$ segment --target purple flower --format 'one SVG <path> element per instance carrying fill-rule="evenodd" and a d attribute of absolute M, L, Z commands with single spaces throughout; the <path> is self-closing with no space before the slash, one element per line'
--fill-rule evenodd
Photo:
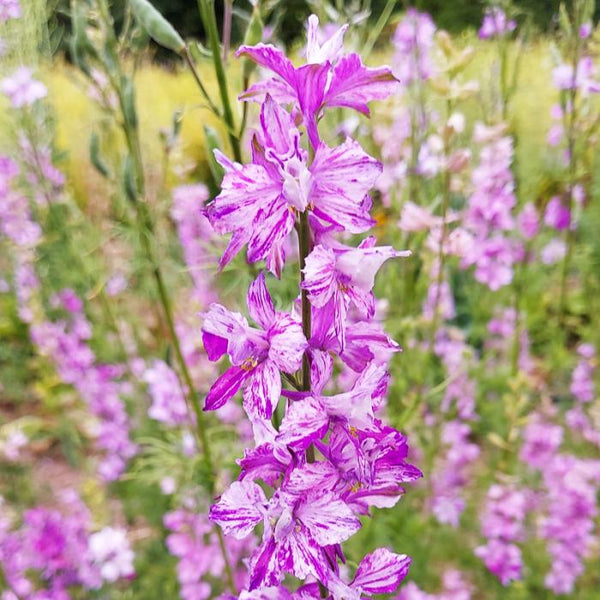
<path fill-rule="evenodd" d="M 345 28 L 338 32 L 327 42 L 320 47 L 317 43 L 318 18 L 314 14 L 309 18 L 307 54 L 308 64 L 295 68 L 292 63 L 279 49 L 271 45 L 241 46 L 236 56 L 245 56 L 274 73 L 275 77 L 266 81 L 255 84 L 242 94 L 241 99 L 252 100 L 269 94 L 280 104 L 293 104 L 298 106 L 303 118 L 311 144 L 316 149 L 320 143 L 317 127 L 317 123 L 325 107 L 345 107 L 352 108 L 368 115 L 369 111 L 367 103 L 372 100 L 384 99 L 395 91 L 397 83 L 388 67 L 373 69 L 365 67 L 357 54 L 341 55 L 341 43 Z"/>
<path fill-rule="evenodd" d="M 6 21 L 10 19 L 16 19 L 21 17 L 21 6 L 19 0 L 0 0 L 0 22 Z"/>
<path fill-rule="evenodd" d="M 507 19 L 505 12 L 499 7 L 494 7 L 486 11 L 479 33 L 479 37 L 482 39 L 490 39 L 494 37 L 502 37 L 515 30 L 516 26 L 516 22 L 511 19 Z"/>
<path fill-rule="evenodd" d="M 101 530 L 91 535 L 89 539 L 89 546 L 90 552 L 93 562 L 97 565 L 104 580 L 110 582 L 114 582 L 121 578 L 127 578 L 132 577 L 135 573 L 133 564 L 134 554 L 130 547 L 125 531 L 121 529 L 117 529 L 110 527 L 106 527 Z"/>
<path fill-rule="evenodd" d="M 442 440 L 446 449 L 444 458 L 436 469 L 436 476 L 434 480 L 434 495 L 432 510 L 439 522 L 449 524 L 454 527 L 458 526 L 461 514 L 466 506 L 461 493 L 468 480 L 469 467 L 479 457 L 480 451 L 479 447 L 468 439 L 472 429 L 466 424 L 455 420 L 445 424 L 442 431 Z"/>
<path fill-rule="evenodd" d="M 346 600 L 356 600 L 376 594 L 394 593 L 407 574 L 411 563 L 409 556 L 396 554 L 385 548 L 380 548 L 365 556 L 358 567 L 353 580 L 350 584 L 345 584 L 338 576 L 332 575 L 327 586 L 335 599 Z"/>
<path fill-rule="evenodd" d="M 521 579 L 522 575 L 522 556 L 520 548 L 514 544 L 510 543 L 506 543 L 498 539 L 492 539 L 486 545 L 475 548 L 475 555 L 482 559 L 489 570 L 498 577 L 502 585 L 508 585 L 511 581 Z"/>
<path fill-rule="evenodd" d="M 591 22 L 586 22 L 581 25 L 579 29 L 579 34 L 580 38 L 585 39 L 587 39 L 591 34 L 593 30 L 593 26 Z"/>
<path fill-rule="evenodd" d="M 581 344 L 578 348 L 578 353 L 581 358 L 574 370 L 572 376 L 570 391 L 577 400 L 582 403 L 587 403 L 592 401 L 595 397 L 594 380 L 594 358 L 595 352 L 594 347 L 590 344 Z"/>
<path fill-rule="evenodd" d="M 266 259 L 268 268 L 278 276 L 285 261 L 283 243 L 296 223 L 296 213 L 310 210 L 319 221 L 336 229 L 359 233 L 366 231 L 374 223 L 369 214 L 371 202 L 367 194 L 381 171 L 380 163 L 363 152 L 357 143 L 350 139 L 334 150 L 321 143 L 317 146 L 312 164 L 308 167 L 305 153 L 299 146 L 299 134 L 290 115 L 267 96 L 261 111 L 261 131 L 253 139 L 253 163 L 246 165 L 231 162 L 220 153 L 215 155 L 225 170 L 221 193 L 207 206 L 206 214 L 215 230 L 220 233 L 232 233 L 231 241 L 220 262 L 222 268 L 248 243 L 247 257 L 250 263 Z"/>
<path fill-rule="evenodd" d="M 395 31 L 393 41 L 396 51 L 393 70 L 402 85 L 406 86 L 417 80 L 426 80 L 432 75 L 433 69 L 431 56 L 436 28 L 429 14 L 420 12 L 410 7 L 405 16 L 399 23 Z"/>
<path fill-rule="evenodd" d="M 262 330 L 251 327 L 243 316 L 229 311 L 219 304 L 213 304 L 205 315 L 202 330 L 204 346 L 210 360 L 216 361 L 226 352 L 230 358 L 232 365 L 212 386 L 206 399 L 205 410 L 214 410 L 222 406 L 244 385 L 244 406 L 251 418 L 270 419 L 278 402 L 281 391 L 281 381 L 279 371 L 293 373 L 300 368 L 304 351 L 308 346 L 299 322 L 286 313 L 275 312 L 271 298 L 266 287 L 264 273 L 261 273 L 249 288 L 247 302 L 250 315 Z"/>
<path fill-rule="evenodd" d="M 47 96 L 47 90 L 43 83 L 33 79 L 31 70 L 27 67 L 21 66 L 11 75 L 3 79 L 0 83 L 0 89 L 9 99 L 14 108 L 19 108 L 32 105 L 38 100 Z"/>
<path fill-rule="evenodd" d="M 211 596 L 212 587 L 211 580 L 225 578 L 225 564 L 221 554 L 219 538 L 205 515 L 195 513 L 188 509 L 180 508 L 166 514 L 163 519 L 165 527 L 170 531 L 166 543 L 169 553 L 178 558 L 177 575 L 181 590 L 180 595 L 183 600 L 205 600 Z M 234 582 L 239 589 L 248 585 L 247 569 L 240 563 L 249 556 L 255 541 L 251 536 L 242 541 L 229 537 L 224 540 L 230 564 L 233 568 Z"/>
<path fill-rule="evenodd" d="M 545 224 L 558 230 L 563 230 L 569 228 L 571 224 L 571 216 L 568 207 L 564 206 L 560 197 L 554 196 L 549 201 L 546 207 L 544 218 Z"/>
<path fill-rule="evenodd" d="M 521 233 L 525 239 L 533 239 L 537 234 L 539 226 L 539 217 L 535 205 L 531 202 L 527 202 L 523 207 L 517 218 L 517 223 Z"/>
<path fill-rule="evenodd" d="M 322 439 L 329 427 L 330 419 L 343 422 L 348 426 L 367 430 L 374 428 L 374 414 L 387 390 L 389 375 L 385 368 L 372 364 L 363 371 L 350 391 L 332 396 L 324 396 L 306 393 L 286 393 L 286 395 L 297 397 L 307 396 L 291 402 L 282 421 L 276 441 L 290 446 L 306 448 L 312 443 Z"/>
<path fill-rule="evenodd" d="M 203 213 L 205 203 L 209 198 L 208 190 L 204 184 L 178 186 L 173 193 L 173 203 L 170 213 L 176 223 L 179 238 L 183 251 L 185 261 L 195 288 L 195 294 L 201 302 L 207 304 L 214 299 L 215 294 L 210 284 L 212 279 L 207 272 L 215 263 L 216 259 L 211 254 L 211 243 L 214 244 L 216 236 L 207 218 Z"/>
<path fill-rule="evenodd" d="M 346 540 L 360 528 L 360 522 L 345 503 L 327 489 L 319 489 L 314 475 L 307 473 L 306 477 L 291 478 L 287 493 L 284 487 L 268 501 L 260 487 L 252 482 L 234 482 L 222 496 L 218 503 L 211 507 L 210 518 L 221 526 L 226 534 L 242 539 L 251 533 L 255 526 L 262 521 L 264 525 L 263 541 L 252 557 L 250 563 L 251 576 L 250 590 L 260 587 L 278 585 L 283 573 L 290 573 L 303 580 L 309 575 L 317 578 L 324 583 L 328 580 L 327 571 L 326 547 L 333 546 Z"/>
<path fill-rule="evenodd" d="M 181 384 L 175 372 L 164 362 L 160 360 L 154 360 L 151 367 L 146 370 L 142 378 L 148 385 L 150 397 L 152 398 L 152 404 L 148 411 L 150 418 L 172 426 L 180 425 L 189 422 L 189 414 Z"/>
<path fill-rule="evenodd" d="M 345 337 L 344 323 L 349 305 L 351 302 L 367 320 L 374 316 L 374 297 L 372 293 L 376 273 L 386 260 L 396 257 L 408 257 L 411 251 L 398 251 L 390 247 L 375 247 L 376 238 L 370 237 L 361 242 L 358 248 L 349 248 L 341 245 L 335 249 L 317 245 L 306 259 L 303 288 L 307 290 L 311 304 L 316 308 L 325 309 L 332 315 L 335 333 L 343 350 Z"/>

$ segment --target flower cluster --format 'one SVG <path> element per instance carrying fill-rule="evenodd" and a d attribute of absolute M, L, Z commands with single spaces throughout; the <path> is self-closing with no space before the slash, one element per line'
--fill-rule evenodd
<path fill-rule="evenodd" d="M 252 162 L 244 165 L 232 162 L 219 152 L 215 155 L 225 171 L 221 193 L 207 205 L 206 214 L 216 232 L 233 234 L 220 266 L 225 266 L 246 244 L 248 262 L 265 261 L 269 271 L 280 277 L 286 263 L 286 249 L 295 228 L 299 242 L 301 289 L 298 311 L 277 311 L 263 271 L 251 284 L 246 300 L 251 321 L 219 304 L 212 304 L 204 315 L 202 333 L 207 355 L 212 361 L 228 355 L 231 365 L 213 384 L 206 399 L 206 410 L 222 407 L 242 388 L 245 410 L 253 427 L 255 447 L 245 449 L 239 480 L 232 483 L 210 510 L 210 517 L 229 536 L 244 540 L 262 523 L 262 539 L 249 561 L 248 598 L 257 590 L 265 597 L 290 598 L 281 581 L 287 572 L 306 582 L 302 597 L 321 597 L 316 581 L 335 599 L 393 592 L 406 574 L 411 559 L 382 548 L 364 557 L 352 579 L 340 571 L 338 560 L 344 560 L 341 544 L 361 528 L 360 516 L 368 514 L 371 507 L 393 507 L 403 494 L 402 484 L 416 480 L 422 474 L 406 461 L 408 448 L 404 435 L 382 423 L 380 414 L 390 377 L 384 363 L 397 346 L 375 322 L 374 278 L 384 261 L 409 254 L 389 247 L 376 247 L 374 237 L 365 238 L 356 248 L 343 245 L 335 235 L 365 233 L 373 224 L 368 193 L 382 169 L 352 138 L 333 148 L 320 139 L 318 123 L 326 108 L 343 105 L 368 114 L 367 102 L 392 94 L 396 83 L 389 68 L 367 69 L 357 54 L 343 54 L 343 27 L 320 45 L 317 18 L 312 15 L 308 25 L 307 64 L 296 68 L 275 46 L 241 47 L 239 53 L 273 72 L 276 77 L 254 84 L 241 98 L 262 100 L 259 127 L 251 139 Z M 347 390 L 330 396 L 335 354 L 355 373 Z M 308 149 L 304 148 L 300 122 L 307 133 Z M 260 481 L 273 489 L 268 494 Z"/>
<path fill-rule="evenodd" d="M 584 559 L 590 555 L 594 542 L 594 521 L 598 513 L 598 492 L 600 488 L 600 460 L 581 459 L 573 455 L 559 452 L 564 433 L 562 426 L 549 424 L 542 416 L 535 416 L 525 429 L 521 457 L 532 469 L 541 472 L 544 488 L 543 501 L 537 509 L 542 513 L 539 522 L 539 536 L 547 542 L 547 549 L 551 559 L 551 568 L 545 579 L 545 586 L 557 594 L 572 594 L 577 578 L 584 572 Z"/>
<path fill-rule="evenodd" d="M 503 134 L 503 127 L 489 128 L 477 123 L 474 135 L 475 140 L 483 144 L 480 153 L 478 166 L 474 169 L 471 176 L 473 191 L 468 200 L 468 205 L 464 219 L 464 225 L 471 233 L 473 239 L 469 249 L 463 257 L 462 263 L 464 267 L 475 265 L 475 279 L 494 290 L 510 283 L 513 277 L 513 264 L 519 255 L 513 241 L 502 233 L 513 230 L 514 222 L 511 212 L 515 206 L 514 183 L 511 167 L 513 156 L 513 143 L 511 138 Z"/>
<path fill-rule="evenodd" d="M 76 586 L 89 590 L 97 590 L 106 582 L 112 583 L 121 578 L 129 578 L 134 576 L 133 560 L 134 556 L 124 530 L 108 527 L 93 533 L 91 515 L 85 505 L 74 491 L 66 490 L 62 496 L 64 512 L 40 506 L 26 511 L 23 515 L 21 527 L 11 528 L 9 519 L 0 521 L 0 563 L 8 590 L 14 594 L 5 597 L 27 600 L 43 600 L 47 599 L 66 600 L 70 597 L 69 590 Z"/>
<path fill-rule="evenodd" d="M 124 370 L 121 366 L 98 363 L 89 342 L 92 333 L 91 326 L 83 311 L 83 304 L 72 290 L 64 290 L 58 296 L 58 300 L 70 318 L 54 322 L 48 321 L 33 324 L 31 328 L 31 338 L 41 354 L 53 362 L 62 381 L 76 389 L 97 420 L 94 435 L 96 446 L 103 454 L 99 469 L 100 476 L 107 481 L 112 481 L 118 478 L 125 468 L 127 463 L 136 453 L 136 447 L 129 437 L 130 424 L 123 397 L 127 390 L 127 385 L 119 380 Z"/>
<path fill-rule="evenodd" d="M 8 157 L 0 155 L 0 232 L 18 246 L 33 246 L 40 240 L 41 232 L 39 225 L 32 220 L 28 199 L 14 189 L 14 182 L 19 173 L 18 165 Z"/>
<path fill-rule="evenodd" d="M 21 9 L 20 0 L 0 0 L 0 22 L 6 21 L 10 19 L 16 19 L 21 17 Z"/>
<path fill-rule="evenodd" d="M 393 41 L 396 52 L 394 72 L 404 87 L 418 80 L 425 80 L 432 76 L 434 69 L 431 56 L 433 47 L 433 41 L 436 28 L 430 15 L 410 8 L 398 25 L 394 34 Z"/>
<path fill-rule="evenodd" d="M 510 581 L 521 578 L 522 562 L 521 549 L 514 543 L 524 541 L 525 537 L 524 522 L 530 504 L 530 500 L 526 491 L 493 484 L 488 491 L 486 504 L 481 520 L 482 527 L 481 531 L 487 542 L 484 546 L 480 546 L 475 549 L 475 554 L 483 560 L 489 570 L 497 576 L 503 585 L 507 585 Z"/>
<path fill-rule="evenodd" d="M 436 469 L 434 480 L 434 496 L 432 500 L 432 510 L 438 522 L 448 524 L 454 527 L 458 527 L 461 515 L 465 507 L 465 502 L 461 492 L 468 480 L 469 468 L 475 460 L 479 457 L 480 449 L 477 445 L 469 440 L 471 429 L 468 424 L 456 420 L 444 423 L 441 438 L 445 451 L 444 458 Z"/>
<path fill-rule="evenodd" d="M 581 343 L 577 349 L 579 360 L 572 374 L 570 390 L 575 399 L 575 405 L 566 414 L 566 422 L 573 432 L 579 434 L 587 441 L 600 447 L 600 428 L 597 422 L 599 416 L 588 409 L 596 397 L 595 391 L 594 376 L 596 361 L 595 347 L 587 343 Z"/>
<path fill-rule="evenodd" d="M 487 10 L 486 10 L 482 24 L 479 30 L 479 37 L 482 39 L 488 39 L 500 37 L 504 37 L 516 29 L 516 22 L 512 19 L 508 19 L 505 12 L 499 7 L 493 7 Z"/>
<path fill-rule="evenodd" d="M 175 222 L 186 265 L 194 286 L 194 296 L 203 304 L 214 300 L 214 292 L 210 284 L 211 278 L 207 276 L 207 270 L 212 266 L 214 262 L 209 251 L 210 245 L 215 235 L 205 215 L 202 214 L 201 208 L 208 199 L 209 195 L 206 186 L 202 184 L 184 185 L 175 188 L 173 195 L 173 204 L 171 210 L 171 216 Z"/>
<path fill-rule="evenodd" d="M 31 69 L 25 66 L 21 66 L 9 76 L 3 79 L 0 83 L 0 91 L 8 97 L 11 103 L 14 108 L 21 108 L 33 105 L 37 101 L 47 96 L 47 89 L 44 84 L 34 78 Z"/>
<path fill-rule="evenodd" d="M 177 574 L 183 600 L 204 600 L 210 597 L 212 588 L 210 578 L 224 578 L 225 566 L 219 547 L 219 542 L 213 527 L 206 517 L 184 508 L 180 508 L 164 515 L 164 525 L 170 532 L 165 542 L 170 553 L 178 558 Z M 231 565 L 241 564 L 241 560 L 248 557 L 253 547 L 252 537 L 241 541 L 229 537 L 226 541 L 227 554 Z M 234 580 L 237 587 L 244 587 L 247 583 L 247 571 L 242 566 L 234 574 Z"/>
<path fill-rule="evenodd" d="M 398 596 L 396 600 L 471 600 L 473 591 L 471 586 L 464 578 L 463 574 L 459 571 L 452 569 L 444 572 L 442 580 L 443 587 L 442 591 L 436 594 L 427 593 L 420 589 L 415 583 L 411 582 L 407 583 Z"/>
<path fill-rule="evenodd" d="M 148 385 L 149 393 L 152 400 L 152 404 L 148 411 L 148 417 L 169 425 L 174 426 L 185 424 L 189 422 L 189 414 L 181 384 L 176 373 L 164 361 L 155 359 L 150 367 L 146 369 L 143 375 L 143 379 Z"/>

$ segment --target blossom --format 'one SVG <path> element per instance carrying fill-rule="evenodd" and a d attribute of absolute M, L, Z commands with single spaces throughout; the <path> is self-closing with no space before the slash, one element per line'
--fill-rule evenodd
<path fill-rule="evenodd" d="M 149 385 L 149 392 L 152 399 L 152 405 L 148 411 L 148 415 L 152 418 L 170 425 L 180 425 L 189 422 L 189 415 L 182 387 L 177 375 L 164 361 L 154 360 L 151 367 L 147 369 L 143 375 L 143 380 Z"/>
<path fill-rule="evenodd" d="M 163 518 L 164 525 L 169 532 L 166 541 L 168 552 L 177 558 L 177 577 L 181 590 L 180 595 L 183 600 L 205 600 L 211 596 L 210 578 L 225 578 L 225 564 L 220 550 L 219 539 L 206 516 L 187 508 L 177 508 L 176 510 L 166 513 Z M 227 536 L 225 543 L 236 586 L 242 588 L 248 584 L 247 570 L 240 564 L 242 559 L 248 558 L 255 541 L 250 537 L 242 541 Z"/>
<path fill-rule="evenodd" d="M 522 567 L 522 556 L 520 548 L 512 543 L 505 543 L 497 539 L 492 539 L 484 546 L 480 546 L 475 549 L 475 554 L 484 561 L 488 569 L 498 577 L 503 585 L 508 585 L 511 581 L 521 579 Z"/>
<path fill-rule="evenodd" d="M 283 242 L 294 227 L 297 213 L 310 209 L 316 219 L 333 228 L 358 233 L 365 231 L 374 224 L 368 213 L 371 203 L 367 193 L 380 173 L 381 165 L 369 156 L 351 138 L 334 150 L 321 143 L 316 147 L 314 160 L 311 165 L 307 165 L 306 154 L 299 146 L 299 134 L 290 115 L 268 95 L 261 108 L 261 130 L 253 139 L 253 163 L 245 165 L 231 162 L 218 151 L 215 156 L 225 170 L 221 193 L 207 206 L 206 214 L 215 230 L 220 233 L 233 233 L 230 243 L 219 263 L 221 267 L 227 264 L 244 245 L 248 244 L 247 258 L 251 262 L 266 260 L 268 268 L 278 276 L 285 261 Z"/>
<path fill-rule="evenodd" d="M 434 495 L 432 505 L 432 511 L 440 523 L 446 523 L 454 527 L 458 526 L 461 514 L 465 507 L 465 501 L 461 495 L 461 491 L 468 479 L 469 466 L 479 457 L 480 451 L 479 447 L 468 439 L 472 429 L 468 425 L 457 420 L 453 420 L 443 425 L 442 440 L 446 448 L 445 457 L 436 469 L 437 474 L 434 480 Z"/>
<path fill-rule="evenodd" d="M 581 358 L 573 372 L 570 388 L 571 392 L 579 402 L 584 403 L 591 402 L 594 398 L 594 382 L 593 378 L 594 370 L 594 358 L 595 352 L 594 347 L 590 344 L 580 344 L 577 351 Z"/>
<path fill-rule="evenodd" d="M 566 246 L 564 241 L 560 239 L 553 239 L 544 246 L 541 251 L 540 256 L 542 263 L 549 265 L 557 262 L 564 258 L 566 251 Z"/>
<path fill-rule="evenodd" d="M 534 204 L 528 201 L 523 207 L 517 218 L 517 223 L 521 233 L 525 239 L 533 239 L 537 233 L 539 226 L 539 219 L 537 211 Z"/>
<path fill-rule="evenodd" d="M 404 17 L 399 23 L 394 33 L 393 41 L 396 52 L 393 72 L 403 86 L 409 85 L 416 80 L 427 80 L 433 73 L 433 66 L 431 56 L 436 28 L 430 16 L 426 13 L 422 13 L 410 7 Z"/>
<path fill-rule="evenodd" d="M 205 410 L 214 410 L 220 407 L 244 385 L 244 405 L 249 415 L 264 419 L 270 418 L 278 402 L 281 391 L 280 370 L 291 374 L 300 368 L 304 351 L 307 345 L 300 323 L 287 314 L 275 311 L 265 281 L 264 273 L 261 273 L 249 288 L 247 302 L 251 317 L 261 326 L 261 330 L 249 326 L 247 321 L 240 313 L 232 313 L 219 304 L 212 304 L 205 315 L 202 330 L 203 341 L 209 360 L 218 360 L 225 352 L 229 355 L 232 365 L 212 386 L 206 399 Z"/>
<path fill-rule="evenodd" d="M 89 548 L 93 562 L 98 566 L 103 579 L 109 582 L 116 582 L 120 577 L 127 578 L 133 576 L 135 572 L 133 564 L 134 554 L 131 549 L 124 530 L 110 527 L 106 527 L 101 530 L 92 534 L 89 539 Z"/>
<path fill-rule="evenodd" d="M 592 93 L 596 93 L 600 91 L 600 84 L 595 78 L 593 58 L 585 56 L 580 59 L 575 72 L 573 66 L 565 63 L 563 63 L 555 67 L 552 72 L 552 78 L 554 86 L 560 90 L 566 90 L 579 89 L 585 95 Z"/>
<path fill-rule="evenodd" d="M 58 296 L 65 309 L 71 308 L 69 319 L 55 322 L 46 321 L 34 324 L 31 329 L 31 337 L 40 354 L 52 360 L 62 381 L 76 389 L 97 421 L 93 432 L 96 444 L 103 454 L 99 467 L 99 473 L 106 481 L 112 481 L 118 478 L 124 470 L 129 459 L 137 453 L 137 447 L 129 438 L 130 421 L 122 397 L 127 388 L 118 380 L 122 372 L 122 367 L 98 363 L 88 341 L 92 334 L 91 326 L 82 311 L 82 303 L 69 292 Z"/>
<path fill-rule="evenodd" d="M 400 583 L 407 575 L 411 560 L 408 556 L 396 554 L 385 548 L 379 548 L 372 553 L 365 556 L 359 565 L 351 583 L 345 584 L 336 576 L 330 576 L 328 588 L 336 599 L 360 600 L 360 598 L 374 594 L 381 594 L 394 592 L 398 587 Z"/>
<path fill-rule="evenodd" d="M 307 290 L 309 299 L 313 306 L 330 311 L 334 325 L 334 329 L 343 349 L 345 337 L 343 325 L 349 304 L 353 304 L 365 318 L 370 319 L 374 314 L 374 297 L 372 292 L 376 273 L 386 260 L 396 257 L 408 257 L 411 251 L 398 251 L 390 247 L 375 247 L 375 238 L 371 237 L 362 241 L 358 248 L 350 248 L 342 246 L 338 248 L 328 248 L 322 245 L 316 245 L 305 261 L 303 288 Z"/>
<path fill-rule="evenodd" d="M 0 0 L 0 22 L 6 21 L 10 19 L 16 19 L 21 17 L 21 9 L 20 0 Z"/>
<path fill-rule="evenodd" d="M 264 522 L 263 542 L 252 556 L 250 563 L 251 568 L 250 589 L 278 584 L 282 573 L 288 572 L 303 580 L 310 574 L 325 583 L 327 579 L 325 548 L 345 541 L 360 528 L 360 522 L 353 514 L 349 507 L 332 492 L 326 489 L 320 489 L 314 485 L 316 476 L 307 473 L 307 478 L 292 482 L 297 484 L 292 493 L 286 493 L 284 488 L 267 501 L 261 488 L 254 482 L 234 482 L 211 509 L 210 518 L 222 526 L 225 533 L 243 540 L 260 522 Z"/>
<path fill-rule="evenodd" d="M 479 33 L 479 37 L 482 39 L 489 39 L 495 37 L 502 37 L 515 30 L 516 26 L 516 22 L 512 19 L 508 19 L 504 11 L 499 7 L 493 7 L 485 12 L 484 18 Z"/>
<path fill-rule="evenodd" d="M 203 303 L 208 303 L 214 299 L 214 292 L 210 285 L 211 278 L 209 269 L 215 262 L 211 254 L 211 245 L 215 244 L 215 234 L 204 212 L 204 205 L 209 196 L 208 190 L 204 184 L 178 186 L 173 193 L 173 203 L 170 213 L 177 226 L 178 235 L 190 276 L 194 284 L 196 297 Z"/>
<path fill-rule="evenodd" d="M 0 83 L 0 89 L 9 99 L 14 108 L 19 108 L 32 105 L 38 100 L 47 96 L 47 90 L 44 84 L 32 78 L 32 71 L 27 67 L 21 66 L 11 75 L 3 79 Z"/>
<path fill-rule="evenodd" d="M 317 123 L 322 111 L 326 107 L 348 107 L 368 115 L 369 111 L 367 103 L 372 100 L 384 99 L 394 92 L 397 84 L 388 66 L 374 69 L 365 67 L 356 53 L 341 56 L 341 45 L 345 27 L 336 33 L 324 44 L 320 46 L 317 41 L 318 18 L 312 14 L 308 22 L 307 64 L 296 68 L 281 50 L 269 44 L 259 44 L 255 46 L 241 46 L 235 56 L 244 56 L 273 72 L 276 77 L 253 85 L 239 97 L 244 100 L 253 100 L 269 94 L 280 104 L 296 104 L 303 117 L 310 141 L 315 149 L 319 146 Z"/>
<path fill-rule="evenodd" d="M 551 198 L 546 207 L 544 218 L 545 224 L 558 230 L 563 230 L 569 227 L 571 223 L 571 217 L 569 209 L 563 205 L 562 200 L 556 196 Z"/>

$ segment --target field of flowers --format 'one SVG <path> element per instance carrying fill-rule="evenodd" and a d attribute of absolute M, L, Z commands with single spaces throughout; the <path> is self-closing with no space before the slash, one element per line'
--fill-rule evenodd
<path fill-rule="evenodd" d="M 593 23 L 594 0 L 565 1 L 548 33 L 541 35 L 509 0 L 487 3 L 480 30 L 450 37 L 424 12 L 389 0 L 380 17 L 368 19 L 362 3 L 316 2 L 297 46 L 287 50 L 278 42 L 274 2 L 225 3 L 218 20 L 214 0 L 198 0 L 198 18 L 207 34 L 203 44 L 183 39 L 148 0 L 70 0 L 60 52 L 44 0 L 0 0 L 0 600 L 164 599 L 283 600 L 390 598 L 395 600 L 600 599 L 600 235 L 600 28 Z M 247 32 L 241 43 L 231 42 L 232 21 Z M 158 64 L 157 50 L 172 53 L 172 63 Z"/>

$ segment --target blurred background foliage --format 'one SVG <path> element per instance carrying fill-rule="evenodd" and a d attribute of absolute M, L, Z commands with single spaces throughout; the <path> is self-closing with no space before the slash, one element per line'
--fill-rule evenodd
<path fill-rule="evenodd" d="M 410 5 L 431 15 L 438 27 L 456 33 L 479 27 L 487 2 L 483 0 L 418 0 L 408 3 L 402 0 L 396 0 L 394 10 L 398 15 Z M 276 29 L 277 37 L 290 46 L 303 37 L 304 22 L 311 12 L 319 12 L 325 4 L 319 0 L 264 0 L 262 4 L 269 15 L 267 24 Z M 205 39 L 198 12 L 195 0 L 152 0 L 154 4 L 185 38 Z M 521 13 L 521 20 L 529 19 L 540 33 L 551 31 L 557 26 L 556 17 L 561 0 L 515 0 L 514 5 Z M 66 51 L 65 43 L 69 28 L 69 0 L 49 0 L 50 30 L 52 34 L 52 47 L 54 51 Z M 376 22 L 390 0 L 336 0 L 336 8 L 339 13 L 364 14 L 369 21 Z M 232 44 L 240 43 L 245 28 L 245 22 L 249 17 L 251 6 L 249 0 L 235 0 L 233 9 L 234 13 L 232 33 Z M 115 0 L 112 4 L 115 18 L 118 24 L 123 12 L 125 0 Z M 216 0 L 216 9 L 219 20 L 223 13 L 224 0 Z M 159 51 L 157 55 L 159 59 L 168 60 L 173 58 L 173 54 Z M 600 5 L 595 9 L 595 20 L 600 19 Z"/>

